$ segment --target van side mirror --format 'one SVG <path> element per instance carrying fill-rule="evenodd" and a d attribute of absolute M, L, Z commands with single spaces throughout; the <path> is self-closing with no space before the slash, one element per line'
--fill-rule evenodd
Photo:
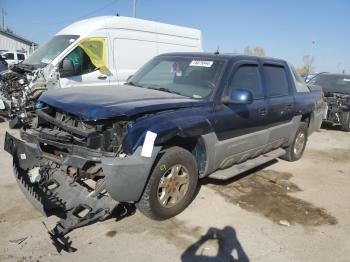
<path fill-rule="evenodd" d="M 64 61 L 63 59 L 59 72 L 60 70 L 60 77 L 67 77 L 75 75 L 75 71 L 74 69 L 73 62 L 68 58 L 64 58 Z"/>
<path fill-rule="evenodd" d="M 225 96 L 223 99 L 223 103 L 226 104 L 251 104 L 253 100 L 253 95 L 251 91 L 246 89 L 234 89 L 229 96 Z"/>

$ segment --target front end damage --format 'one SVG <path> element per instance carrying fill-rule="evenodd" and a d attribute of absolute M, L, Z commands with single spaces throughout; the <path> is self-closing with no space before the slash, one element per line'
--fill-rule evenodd
<path fill-rule="evenodd" d="M 65 235 L 73 229 L 103 220 L 110 216 L 120 202 L 135 202 L 140 198 L 153 163 L 161 148 L 155 147 L 150 158 L 141 157 L 140 148 L 130 155 L 123 153 L 121 142 L 122 138 L 125 133 L 125 122 L 105 124 L 89 125 L 61 113 L 48 110 L 38 111 L 38 123 L 42 122 L 39 127 L 26 130 L 22 129 L 18 138 L 7 133 L 4 146 L 6 151 L 13 156 L 14 174 L 19 186 L 29 201 L 45 216 L 57 215 L 60 219 L 54 228 L 49 232 L 53 240 L 61 245 L 68 251 L 74 251 L 70 246 L 68 239 Z"/>
<path fill-rule="evenodd" d="M 5 117 L 13 119 L 17 117 L 20 125 L 21 124 L 26 121 L 27 117 L 31 117 L 35 110 L 35 104 L 37 100 L 43 92 L 49 89 L 59 87 L 59 81 L 58 73 L 49 65 L 43 68 L 33 69 L 20 64 L 15 66 L 10 70 L 0 73 L 0 114 Z"/>
<path fill-rule="evenodd" d="M 328 108 L 327 113 L 325 118 L 325 122 L 326 122 L 337 125 L 343 125 L 344 123 L 343 115 L 344 116 L 343 112 L 350 111 L 350 96 L 349 94 L 337 93 L 325 93 L 325 100 L 327 104 Z"/>

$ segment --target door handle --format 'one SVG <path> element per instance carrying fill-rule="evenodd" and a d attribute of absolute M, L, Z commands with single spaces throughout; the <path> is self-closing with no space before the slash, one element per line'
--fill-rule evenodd
<path fill-rule="evenodd" d="M 101 75 L 97 77 L 98 79 L 103 80 L 107 79 L 107 76 L 105 75 Z"/>
<path fill-rule="evenodd" d="M 265 116 L 267 113 L 267 108 L 260 108 L 258 111 L 260 116 Z"/>

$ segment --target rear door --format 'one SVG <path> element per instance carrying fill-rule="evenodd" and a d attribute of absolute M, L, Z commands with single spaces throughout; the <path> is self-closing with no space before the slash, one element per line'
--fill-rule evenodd
<path fill-rule="evenodd" d="M 283 63 L 272 62 L 270 63 L 264 63 L 262 67 L 267 99 L 266 98 L 267 106 L 266 128 L 269 128 L 269 138 L 268 143 L 273 147 L 279 146 L 285 142 L 290 138 L 291 130 L 297 124 L 291 120 L 293 120 L 294 112 L 294 98 L 292 89 L 292 85 L 289 81 L 287 66 Z"/>
<path fill-rule="evenodd" d="M 25 55 L 22 53 L 17 53 L 17 57 L 18 63 L 23 61 L 24 59 L 25 61 Z"/>
<path fill-rule="evenodd" d="M 264 97 L 260 74 L 259 66 L 256 61 L 240 61 L 234 65 L 232 76 L 225 91 L 225 95 L 229 95 L 234 89 L 247 89 L 252 92 L 254 101 L 250 104 L 224 104 L 217 113 L 217 118 L 214 126 L 215 126 L 217 136 L 220 141 L 217 146 L 216 157 L 217 168 L 223 168 L 244 160 L 259 154 L 263 151 L 263 147 L 267 142 L 268 134 L 264 127 L 264 124 L 267 112 L 267 108 Z"/>

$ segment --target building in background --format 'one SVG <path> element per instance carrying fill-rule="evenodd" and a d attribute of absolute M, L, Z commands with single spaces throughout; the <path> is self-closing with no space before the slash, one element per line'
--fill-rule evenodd
<path fill-rule="evenodd" d="M 32 53 L 38 46 L 38 44 L 23 38 L 14 34 L 10 32 L 6 31 L 0 29 L 0 53 L 4 51 L 14 51 L 23 52 L 27 54 L 28 55 Z"/>

